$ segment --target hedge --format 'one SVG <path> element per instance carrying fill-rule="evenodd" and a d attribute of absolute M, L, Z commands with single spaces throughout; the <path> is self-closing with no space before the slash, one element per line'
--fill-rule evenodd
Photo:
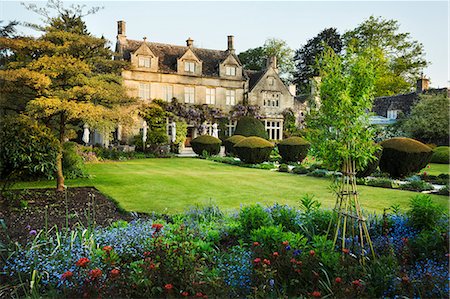
<path fill-rule="evenodd" d="M 239 142 L 245 139 L 247 137 L 240 135 L 234 135 L 228 138 L 223 142 L 225 147 L 225 153 L 228 155 L 236 155 L 234 148 L 234 144 L 235 145 Z"/>
<path fill-rule="evenodd" d="M 259 120 L 255 118 L 247 116 L 243 116 L 237 123 L 236 128 L 234 132 L 234 135 L 241 135 L 246 137 L 255 136 L 265 139 L 268 139 L 268 135 L 266 131 L 263 123 Z"/>
<path fill-rule="evenodd" d="M 310 143 L 303 138 L 299 137 L 291 137 L 281 141 L 278 145 L 278 149 L 280 154 L 285 162 L 302 162 L 307 155 L 310 147 Z"/>
<path fill-rule="evenodd" d="M 203 154 L 205 150 L 208 155 L 216 155 L 220 153 L 221 140 L 215 137 L 208 135 L 201 135 L 192 140 L 190 143 L 194 152 L 198 155 L 203 155 Z"/>
<path fill-rule="evenodd" d="M 450 148 L 447 146 L 441 146 L 434 149 L 433 150 L 433 154 L 431 158 L 431 163 L 448 164 L 450 164 Z"/>
<path fill-rule="evenodd" d="M 235 145 L 234 148 L 237 155 L 243 162 L 253 164 L 261 163 L 268 160 L 271 152 L 274 146 L 271 142 L 259 137 L 254 136 L 246 138 Z"/>
<path fill-rule="evenodd" d="M 389 173 L 393 177 L 404 177 L 416 173 L 426 166 L 429 162 L 433 153 L 432 149 L 426 145 L 416 140 L 402 137 L 396 137 L 382 142 L 380 143 L 383 148 L 379 166 L 380 166 L 381 171 Z"/>

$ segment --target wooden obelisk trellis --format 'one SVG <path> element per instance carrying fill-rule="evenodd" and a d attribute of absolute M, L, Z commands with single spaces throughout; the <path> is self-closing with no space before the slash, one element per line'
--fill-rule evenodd
<path fill-rule="evenodd" d="M 337 197 L 334 209 L 334 214 L 328 228 L 328 236 L 334 229 L 333 242 L 334 247 L 340 243 L 341 250 L 347 249 L 352 250 L 356 249 L 356 246 L 360 246 L 361 250 L 359 256 L 361 262 L 365 263 L 366 256 L 365 245 L 368 244 L 373 258 L 375 258 L 374 252 L 368 229 L 366 224 L 366 220 L 363 216 L 360 204 L 358 198 L 358 194 L 356 182 L 356 166 L 354 161 L 347 159 L 344 163 L 342 174 L 343 174 L 337 191 Z M 349 239 L 353 244 L 347 247 L 346 239 Z M 358 244 L 355 245 L 355 237 L 358 235 Z"/>

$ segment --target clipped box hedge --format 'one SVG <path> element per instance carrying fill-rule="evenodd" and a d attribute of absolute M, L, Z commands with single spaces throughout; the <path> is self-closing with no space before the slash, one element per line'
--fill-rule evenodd
<path fill-rule="evenodd" d="M 283 161 L 288 162 L 302 162 L 307 155 L 310 148 L 310 143 L 303 138 L 299 137 L 291 137 L 281 141 L 278 145 L 279 152 L 282 157 Z"/>
<path fill-rule="evenodd" d="M 403 177 L 419 172 L 423 168 L 429 163 L 433 152 L 430 147 L 416 140 L 402 137 L 396 137 L 382 142 L 380 143 L 383 148 L 379 164 L 381 171 L 389 173 L 391 176 L 396 178 Z"/>
<path fill-rule="evenodd" d="M 244 139 L 235 145 L 234 148 L 237 155 L 241 160 L 246 163 L 253 164 L 261 163 L 268 160 L 271 152 L 274 147 L 272 143 L 260 137 L 253 136 Z"/>
<path fill-rule="evenodd" d="M 260 120 L 253 117 L 245 116 L 244 115 L 237 123 L 236 128 L 234 132 L 234 135 L 241 135 L 247 137 L 256 136 L 264 139 L 268 139 L 268 135 L 265 129 L 264 125 Z"/>
<path fill-rule="evenodd" d="M 225 153 L 228 155 L 236 155 L 234 147 L 235 145 L 246 138 L 245 136 L 239 135 L 234 135 L 228 138 L 223 142 L 225 147 Z"/>
<path fill-rule="evenodd" d="M 450 164 L 450 148 L 447 146 L 441 146 L 434 149 L 433 150 L 433 154 L 431 158 L 431 163 L 448 164 Z"/>
<path fill-rule="evenodd" d="M 203 152 L 206 151 L 208 155 L 216 155 L 220 153 L 221 141 L 221 140 L 215 137 L 208 135 L 202 135 L 193 139 L 190 143 L 194 152 L 198 155 L 203 155 Z"/>

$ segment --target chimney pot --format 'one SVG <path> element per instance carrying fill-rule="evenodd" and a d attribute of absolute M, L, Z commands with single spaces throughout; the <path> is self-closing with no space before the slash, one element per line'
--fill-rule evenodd
<path fill-rule="evenodd" d="M 234 51 L 234 37 L 233 35 L 229 35 L 228 37 L 227 35 L 228 45 L 227 47 L 228 51 Z"/>
<path fill-rule="evenodd" d="M 190 37 L 186 40 L 186 44 L 188 47 L 192 47 L 194 42 L 194 40 Z"/>
<path fill-rule="evenodd" d="M 429 80 L 430 79 L 426 78 L 422 73 L 421 76 L 417 81 L 416 88 L 416 92 L 420 94 L 423 93 L 429 89 Z"/>
<path fill-rule="evenodd" d="M 118 24 L 118 29 L 117 34 L 120 35 L 126 35 L 126 22 L 122 20 L 121 20 L 117 22 Z"/>

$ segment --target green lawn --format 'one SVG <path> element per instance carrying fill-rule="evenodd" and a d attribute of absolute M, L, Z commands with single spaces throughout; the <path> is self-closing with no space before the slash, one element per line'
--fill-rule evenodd
<path fill-rule="evenodd" d="M 302 176 L 256 169 L 245 168 L 193 158 L 173 158 L 171 159 L 144 159 L 121 162 L 106 162 L 86 165 L 91 178 L 87 179 L 67 180 L 66 185 L 70 187 L 79 186 L 95 186 L 102 192 L 118 201 L 122 208 L 130 211 L 149 212 L 153 211 L 171 213 L 183 211 L 189 206 L 197 204 L 203 205 L 212 201 L 225 210 L 237 208 L 242 204 L 256 203 L 271 204 L 275 202 L 297 206 L 299 198 L 305 194 L 314 194 L 324 207 L 332 207 L 335 199 L 328 189 L 330 181 L 326 179 Z M 384 208 L 397 203 L 406 209 L 411 196 L 418 194 L 412 192 L 363 186 L 359 186 L 361 201 L 366 209 L 370 211 L 382 212 Z M 33 187 L 54 187 L 54 182 L 42 181 L 16 184 L 16 188 Z M 434 200 L 445 208 L 448 204 L 448 198 L 444 196 L 433 196 Z"/>
<path fill-rule="evenodd" d="M 450 173 L 449 164 L 444 164 L 430 163 L 428 166 L 423 169 L 420 173 L 426 172 L 429 175 L 438 175 L 442 173 Z"/>

